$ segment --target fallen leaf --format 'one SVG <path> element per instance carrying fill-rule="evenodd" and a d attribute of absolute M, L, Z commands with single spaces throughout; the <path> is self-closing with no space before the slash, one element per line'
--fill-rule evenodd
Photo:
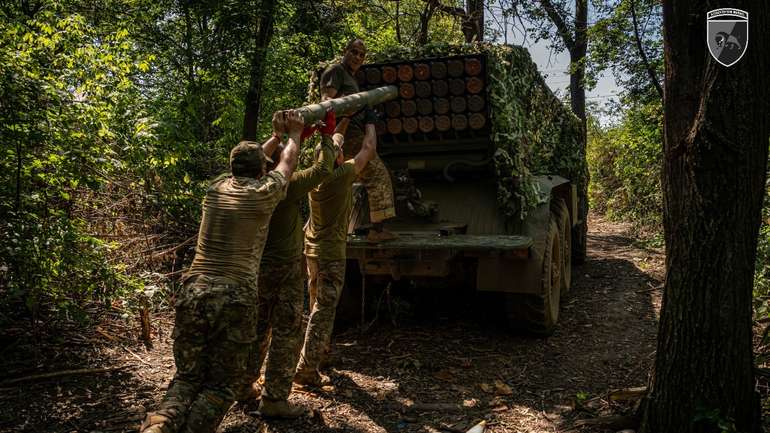
<path fill-rule="evenodd" d="M 503 405 L 499 406 L 497 406 L 491 409 L 494 412 L 500 412 L 505 411 L 509 409 L 507 406 Z"/>
<path fill-rule="evenodd" d="M 434 374 L 434 377 L 440 380 L 447 382 L 454 382 L 454 379 L 458 376 L 451 371 L 452 370 L 444 369 Z"/>
<path fill-rule="evenodd" d="M 513 394 L 513 390 L 506 384 L 499 380 L 495 380 L 494 386 L 495 388 L 495 394 L 498 395 L 511 395 Z"/>
<path fill-rule="evenodd" d="M 479 385 L 482 391 L 486 393 L 492 393 L 492 388 L 489 384 L 485 383 L 482 383 Z"/>
<path fill-rule="evenodd" d="M 463 400 L 463 406 L 465 407 L 472 408 L 477 406 L 478 402 L 478 400 L 474 398 L 470 398 L 472 399 L 467 399 Z"/>
<path fill-rule="evenodd" d="M 330 393 L 335 391 L 335 387 L 331 385 L 324 385 L 326 386 L 322 386 L 321 389 L 322 391 Z"/>
<path fill-rule="evenodd" d="M 488 403 L 488 407 L 492 408 L 500 406 L 505 405 L 505 403 L 503 399 L 499 396 L 494 396 Z"/>

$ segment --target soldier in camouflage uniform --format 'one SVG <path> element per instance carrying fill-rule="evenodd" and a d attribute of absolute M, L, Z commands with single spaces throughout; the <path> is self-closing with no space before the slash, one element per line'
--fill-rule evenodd
<path fill-rule="evenodd" d="M 309 193 L 310 217 L 305 230 L 305 253 L 309 277 L 308 286 L 311 310 L 302 351 L 294 381 L 299 384 L 320 387 L 329 380 L 319 372 L 320 363 L 329 346 L 337 305 L 344 281 L 345 271 L 347 229 L 352 207 L 352 185 L 355 179 L 376 156 L 376 135 L 374 131 L 374 116 L 372 111 L 368 111 L 365 120 L 366 135 L 361 148 L 354 158 L 345 161 L 341 153 L 337 155 L 336 167 L 332 175 Z"/>
<path fill-rule="evenodd" d="M 259 376 L 261 367 L 269 348 L 259 410 L 260 415 L 268 417 L 295 418 L 306 411 L 302 407 L 291 405 L 287 400 L 290 393 L 303 338 L 302 317 L 304 302 L 304 291 L 305 273 L 302 267 L 303 221 L 300 209 L 302 201 L 310 191 L 333 172 L 337 149 L 341 147 L 343 138 L 341 134 L 334 134 L 336 123 L 334 113 L 329 111 L 321 129 L 322 141 L 315 164 L 304 170 L 295 172 L 290 179 L 285 199 L 277 205 L 270 222 L 268 235 L 260 266 L 257 332 L 257 355 L 254 365 L 250 366 L 248 381 L 253 383 Z"/>
<path fill-rule="evenodd" d="M 289 135 L 288 143 L 275 170 L 266 173 L 265 158 L 262 146 L 245 140 L 232 149 L 230 156 L 231 176 L 221 176 L 210 185 L 205 196 L 195 258 L 183 282 L 183 288 L 176 305 L 176 319 L 173 333 L 176 373 L 158 410 L 148 414 L 140 429 L 144 433 L 213 433 L 237 396 L 246 384 L 247 364 L 252 357 L 256 338 L 257 302 L 257 272 L 267 233 L 268 222 L 277 203 L 285 196 L 287 181 L 293 173 L 296 164 L 303 121 L 300 113 L 293 111 L 285 115 L 285 123 L 274 116 L 274 127 L 280 132 L 285 128 Z M 264 146 L 274 146 L 278 140 L 270 139 Z"/>
<path fill-rule="evenodd" d="M 368 235 L 369 240 L 376 242 L 393 239 L 397 236 L 383 228 L 383 221 L 396 216 L 394 203 L 393 190 L 391 178 L 387 168 L 379 157 L 375 156 L 360 174 L 359 179 L 367 191 L 372 227 Z M 321 95 L 323 100 L 346 96 L 360 91 L 354 75 L 358 71 L 366 56 L 366 48 L 362 39 L 353 39 L 347 44 L 341 63 L 335 64 L 329 67 L 323 72 L 320 82 Z M 364 119 L 365 113 L 361 112 L 349 119 L 344 119 L 340 121 L 341 126 L 346 127 L 344 152 L 347 159 L 358 152 L 366 135 L 371 134 L 377 136 L 373 129 L 370 133 L 364 127 Z"/>

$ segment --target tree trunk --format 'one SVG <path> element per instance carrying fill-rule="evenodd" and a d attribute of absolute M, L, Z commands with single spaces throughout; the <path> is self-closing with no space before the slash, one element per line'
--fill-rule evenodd
<path fill-rule="evenodd" d="M 262 0 L 260 15 L 258 22 L 258 30 L 255 36 L 255 48 L 251 65 L 249 88 L 246 95 L 245 102 L 245 109 L 242 138 L 245 140 L 255 141 L 258 127 L 258 123 L 260 112 L 262 84 L 263 82 L 267 50 L 272 38 L 274 27 L 274 17 L 276 6 L 276 0 Z"/>
<path fill-rule="evenodd" d="M 570 99 L 572 111 L 580 120 L 582 154 L 586 155 L 587 132 L 586 123 L 585 67 L 587 48 L 587 35 L 588 5 L 587 0 L 575 0 L 575 28 L 574 43 L 569 50 L 570 56 Z M 578 217 L 582 222 L 574 231 L 572 239 L 573 251 L 573 256 L 576 263 L 581 263 L 585 260 L 587 243 L 588 186 L 588 172 L 586 169 L 584 182 L 578 185 L 579 204 L 578 209 Z"/>
<path fill-rule="evenodd" d="M 651 82 L 658 94 L 661 100 L 663 99 L 663 90 L 654 68 L 650 63 L 642 44 L 642 37 L 640 34 L 636 12 L 635 7 L 635 0 L 630 0 L 630 9 L 635 40 L 642 62 L 647 72 Z"/>
<path fill-rule="evenodd" d="M 484 40 L 484 0 L 466 0 L 466 9 L 468 25 L 469 30 L 466 34 L 466 42 L 474 42 L 472 41 L 480 42 Z"/>
<path fill-rule="evenodd" d="M 666 70 L 664 89 L 664 164 L 662 181 L 664 197 L 664 224 L 666 247 L 666 278 L 659 329 L 657 353 L 650 394 L 644 405 L 641 433 L 736 432 L 761 432 L 758 398 L 754 391 L 752 340 L 752 290 L 757 240 L 764 191 L 769 134 L 770 66 L 767 55 L 770 50 L 770 3 L 747 0 L 735 0 L 729 6 L 749 11 L 749 50 L 738 63 L 729 68 L 721 66 L 709 55 L 704 38 L 706 34 L 706 11 L 721 6 L 714 1 L 703 3 L 692 0 L 669 0 L 664 2 L 664 39 Z"/>

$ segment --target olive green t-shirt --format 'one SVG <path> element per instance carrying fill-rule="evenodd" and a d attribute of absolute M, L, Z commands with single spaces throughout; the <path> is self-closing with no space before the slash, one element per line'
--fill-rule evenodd
<path fill-rule="evenodd" d="M 322 89 L 333 88 L 337 91 L 335 98 L 341 97 L 356 93 L 360 91 L 356 80 L 342 64 L 338 63 L 327 68 L 322 75 L 320 81 Z M 360 112 L 353 116 L 345 134 L 345 138 L 344 153 L 346 157 L 353 157 L 361 148 L 364 135 L 364 114 Z"/>
<path fill-rule="evenodd" d="M 328 136 L 323 135 L 321 150 L 318 160 L 309 168 L 295 172 L 292 176 L 288 186 L 286 196 L 277 206 L 270 221 L 267 239 L 262 257 L 262 266 L 267 265 L 287 263 L 291 260 L 300 258 L 302 254 L 303 236 L 303 223 L 300 210 L 301 203 L 308 193 L 332 173 L 335 156 L 335 152 L 332 139 Z"/>
<path fill-rule="evenodd" d="M 333 174 L 309 193 L 310 217 L 305 232 L 305 255 L 309 257 L 317 257 L 324 260 L 344 260 L 346 256 L 346 246 L 348 225 L 352 208 L 352 184 L 356 177 L 354 160 L 346 160 L 341 166 L 335 169 Z"/>
<path fill-rule="evenodd" d="M 322 74 L 320 82 L 321 84 L 321 89 L 334 88 L 337 92 L 334 98 L 345 96 L 359 92 L 359 87 L 357 81 L 343 65 L 338 63 L 328 67 Z"/>
<path fill-rule="evenodd" d="M 210 185 L 203 202 L 203 213 L 199 231 L 195 257 L 187 275 L 202 275 L 226 277 L 246 286 L 255 287 L 258 269 L 265 242 L 269 220 L 276 206 L 285 196 L 287 181 L 281 172 L 272 171 L 259 179 L 244 177 L 221 177 Z"/>

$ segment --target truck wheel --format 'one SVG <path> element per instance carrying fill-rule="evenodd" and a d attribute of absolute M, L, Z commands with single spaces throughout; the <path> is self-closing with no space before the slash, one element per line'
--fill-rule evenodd
<path fill-rule="evenodd" d="M 561 289 L 562 248 L 560 242 L 559 229 L 552 212 L 547 235 L 540 276 L 540 294 L 536 295 L 530 294 L 506 294 L 505 308 L 510 323 L 517 325 L 535 334 L 546 336 L 552 334 L 558 321 Z"/>
<path fill-rule="evenodd" d="M 572 246 L 571 237 L 572 229 L 568 210 L 564 199 L 558 199 L 552 203 L 551 210 L 555 216 L 559 231 L 562 249 L 561 258 L 562 258 L 561 281 L 561 290 L 562 294 L 568 293 L 571 287 Z"/>

